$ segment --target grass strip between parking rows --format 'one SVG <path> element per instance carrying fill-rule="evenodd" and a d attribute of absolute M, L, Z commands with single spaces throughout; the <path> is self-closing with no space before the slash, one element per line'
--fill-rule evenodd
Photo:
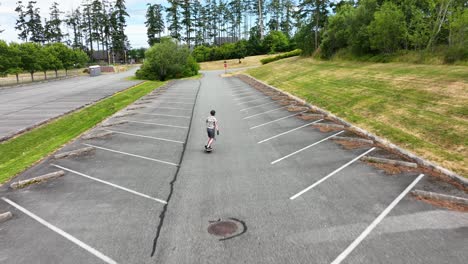
<path fill-rule="evenodd" d="M 59 148 L 63 145 L 94 126 L 113 114 L 122 109 L 153 90 L 163 85 L 163 82 L 148 81 L 138 85 L 117 93 L 92 105 L 62 117 L 0 144 L 0 183 L 4 183 L 16 175 L 45 157 Z"/>

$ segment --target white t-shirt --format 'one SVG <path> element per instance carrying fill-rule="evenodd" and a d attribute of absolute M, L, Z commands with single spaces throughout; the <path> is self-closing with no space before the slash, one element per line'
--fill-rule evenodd
<path fill-rule="evenodd" d="M 213 116 L 209 116 L 206 120 L 206 125 L 208 129 L 216 129 L 214 128 L 218 129 L 218 123 L 217 119 Z"/>

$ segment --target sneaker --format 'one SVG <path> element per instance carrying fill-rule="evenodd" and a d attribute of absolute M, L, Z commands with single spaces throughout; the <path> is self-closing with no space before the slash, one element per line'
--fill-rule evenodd
<path fill-rule="evenodd" d="M 211 145 L 210 147 L 208 147 L 209 150 L 213 150 L 212 149 Z"/>
<path fill-rule="evenodd" d="M 207 145 L 204 146 L 206 151 L 207 148 L 208 149 Z"/>

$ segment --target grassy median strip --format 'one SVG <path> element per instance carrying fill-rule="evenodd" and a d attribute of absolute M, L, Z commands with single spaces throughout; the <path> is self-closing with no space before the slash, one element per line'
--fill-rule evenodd
<path fill-rule="evenodd" d="M 0 183 L 6 182 L 14 176 L 59 148 L 63 145 L 94 126 L 113 114 L 122 109 L 136 100 L 164 84 L 163 82 L 149 81 L 115 94 L 92 105 L 60 118 L 0 144 Z"/>
<path fill-rule="evenodd" d="M 420 65 L 397 63 L 369 63 L 334 61 L 320 61 L 308 58 L 289 58 L 254 69 L 249 69 L 247 73 L 258 79 L 298 96 L 384 138 L 428 159 L 438 163 L 464 176 L 468 176 L 468 74 L 468 66 Z"/>

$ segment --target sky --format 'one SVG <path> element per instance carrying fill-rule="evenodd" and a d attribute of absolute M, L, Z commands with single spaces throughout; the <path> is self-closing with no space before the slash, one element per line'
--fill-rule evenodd
<path fill-rule="evenodd" d="M 133 48 L 148 47 L 147 41 L 145 24 L 146 3 L 162 3 L 167 1 L 161 0 L 126 0 L 127 11 L 130 16 L 127 20 L 127 26 L 125 31 L 132 47 Z M 0 39 L 10 42 L 20 42 L 18 38 L 18 31 L 15 30 L 16 19 L 18 18 L 18 14 L 14 11 L 16 7 L 17 0 L 0 0 L 0 30 L 4 30 L 4 32 L 0 34 Z M 59 10 L 66 12 L 66 13 L 81 5 L 82 0 L 36 0 L 37 2 L 36 6 L 40 8 L 40 14 L 43 19 L 49 17 L 49 9 L 53 2 L 59 2 Z M 27 5 L 28 0 L 23 0 L 23 5 Z"/>

